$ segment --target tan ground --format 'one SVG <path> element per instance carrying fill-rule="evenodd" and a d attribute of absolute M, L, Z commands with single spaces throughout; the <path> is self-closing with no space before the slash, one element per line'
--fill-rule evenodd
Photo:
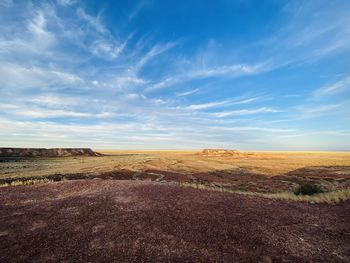
<path fill-rule="evenodd" d="M 350 188 L 350 153 L 328 152 L 257 152 L 253 153 L 241 152 L 236 156 L 203 156 L 200 151 L 99 151 L 106 155 L 98 157 L 70 157 L 48 158 L 27 158 L 5 162 L 0 162 L 0 184 L 4 186 L 9 184 L 18 185 L 25 181 L 30 184 L 35 183 L 39 180 L 51 180 L 58 181 L 66 179 L 87 179 L 97 178 L 121 180 L 149 180 L 161 182 L 173 182 L 219 188 L 223 190 L 268 193 L 274 193 L 291 192 L 297 187 L 299 183 L 307 181 L 318 185 L 327 192 L 331 192 Z"/>
<path fill-rule="evenodd" d="M 272 176 L 281 175 L 304 167 L 321 166 L 350 166 L 350 152 L 259 152 L 263 156 L 259 158 L 206 157 L 197 155 L 198 151 L 117 151 L 105 150 L 100 152 L 106 154 L 106 156 L 100 157 L 67 157 L 26 160 L 18 162 L 6 162 L 0 163 L 0 178 L 21 177 L 37 177 L 55 174 L 82 173 L 91 174 L 96 174 L 124 169 L 134 171 L 140 171 L 152 169 L 185 173 L 212 172 L 240 168 L 246 169 L 253 173 L 262 174 L 268 176 Z"/>

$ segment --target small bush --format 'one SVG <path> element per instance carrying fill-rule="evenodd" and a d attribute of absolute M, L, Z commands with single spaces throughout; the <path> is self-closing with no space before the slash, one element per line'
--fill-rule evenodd
<path fill-rule="evenodd" d="M 324 191 L 318 186 L 314 184 L 310 183 L 303 183 L 299 185 L 294 192 L 295 195 L 311 195 L 319 193 L 323 193 Z"/>

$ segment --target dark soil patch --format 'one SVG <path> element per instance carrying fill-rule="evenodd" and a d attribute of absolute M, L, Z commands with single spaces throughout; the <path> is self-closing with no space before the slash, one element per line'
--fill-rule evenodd
<path fill-rule="evenodd" d="M 188 182 L 189 178 L 190 177 L 186 175 L 181 173 L 170 171 L 165 171 L 159 170 L 149 169 L 144 171 L 147 173 L 151 173 L 160 174 L 164 176 L 163 180 L 166 181 L 179 182 L 181 183 Z"/>
<path fill-rule="evenodd" d="M 219 171 L 208 173 L 196 173 L 192 174 L 191 178 L 191 182 L 200 184 L 209 185 L 215 185 L 224 187 L 232 190 L 236 190 L 258 192 L 274 192 L 291 191 L 295 188 L 295 183 L 291 181 L 278 180 L 273 177 L 269 177 L 264 175 L 251 173 L 243 169 L 238 169 L 234 170 L 229 170 Z"/>
<path fill-rule="evenodd" d="M 135 172 L 128 170 L 121 169 L 123 170 L 119 170 L 110 172 L 106 172 L 101 174 L 95 177 L 97 177 L 102 179 L 106 179 L 123 180 L 131 180 L 133 175 Z"/>
<path fill-rule="evenodd" d="M 306 167 L 295 170 L 285 174 L 285 176 L 304 177 L 304 178 L 317 179 L 326 179 L 324 178 L 333 179 L 350 178 L 350 167 L 348 166 L 316 166 L 312 167 Z"/>
<path fill-rule="evenodd" d="M 0 189 L 0 262 L 198 262 L 350 262 L 350 201 L 336 205 L 314 205 L 302 203 L 288 202 L 187 188 L 168 183 L 164 184 L 153 182 L 105 180 L 77 180 L 22 187 L 8 187 Z"/>
<path fill-rule="evenodd" d="M 350 166 L 315 166 L 313 167 L 306 167 L 302 168 L 292 171 L 280 176 L 272 177 L 276 181 L 283 181 L 292 183 L 297 184 L 301 184 L 306 182 L 321 186 L 323 188 L 326 190 L 333 190 L 334 188 L 338 189 L 350 187 Z"/>

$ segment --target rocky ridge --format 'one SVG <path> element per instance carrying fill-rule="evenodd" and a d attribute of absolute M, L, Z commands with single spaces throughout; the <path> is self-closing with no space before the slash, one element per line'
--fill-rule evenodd
<path fill-rule="evenodd" d="M 94 151 L 89 148 L 0 148 L 0 157 L 50 157 L 73 156 L 100 156 L 103 155 Z"/>

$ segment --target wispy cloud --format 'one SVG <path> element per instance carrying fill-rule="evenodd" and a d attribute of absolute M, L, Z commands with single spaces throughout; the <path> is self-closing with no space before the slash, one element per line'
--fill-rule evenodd
<path fill-rule="evenodd" d="M 218 67 L 208 68 L 210 67 L 202 68 L 193 68 L 184 73 L 178 75 L 172 76 L 167 77 L 160 81 L 155 83 L 146 89 L 146 91 L 152 91 L 170 87 L 176 85 L 193 80 L 199 79 L 223 77 L 232 78 L 257 74 L 267 71 L 269 67 L 267 63 L 260 63 L 262 64 L 251 65 L 237 64 L 229 65 L 225 65 Z"/>
<path fill-rule="evenodd" d="M 55 41 L 55 38 L 53 34 L 45 29 L 47 21 L 42 11 L 40 10 L 36 10 L 33 20 L 29 21 L 28 25 L 27 26 L 28 31 L 32 33 L 38 43 L 41 42 L 46 45 L 51 44 Z"/>
<path fill-rule="evenodd" d="M 86 113 L 81 112 L 77 112 L 60 110 L 51 110 L 44 109 L 40 110 L 22 110 L 16 111 L 17 114 L 23 116 L 31 118 L 52 118 L 69 117 L 82 118 L 91 117 L 91 115 Z"/>
<path fill-rule="evenodd" d="M 317 2 L 311 1 L 307 2 L 303 1 L 287 1 L 283 10 L 283 16 L 284 18 L 278 26 L 276 31 L 272 35 L 257 42 L 252 45 L 264 50 L 264 54 L 269 57 L 274 69 L 282 68 L 290 66 L 298 66 L 313 63 L 336 55 L 350 50 L 350 32 L 349 28 L 350 20 L 347 11 L 349 4 L 346 0 L 333 5 L 327 1 L 322 0 Z"/>
<path fill-rule="evenodd" d="M 69 6 L 73 5 L 77 3 L 77 0 L 57 0 L 58 4 L 62 5 L 63 6 Z"/>
<path fill-rule="evenodd" d="M 100 39 L 92 43 L 90 49 L 92 53 L 93 54 L 99 57 L 106 58 L 116 59 L 124 49 L 127 43 L 127 42 L 113 44 Z"/>
<path fill-rule="evenodd" d="M 228 99 L 224 100 L 197 104 L 193 104 L 183 107 L 179 107 L 177 108 L 188 110 L 202 110 L 220 107 L 226 106 L 224 107 L 231 106 L 246 104 L 251 103 L 263 99 L 260 97 L 252 97 L 248 98 L 238 97 L 240 98 Z"/>
<path fill-rule="evenodd" d="M 176 93 L 176 96 L 180 97 L 187 96 L 197 93 L 199 90 L 200 89 L 195 89 L 187 91 L 184 92 Z"/>
<path fill-rule="evenodd" d="M 176 46 L 178 44 L 174 42 L 168 42 L 170 43 L 162 44 L 158 44 L 152 47 L 137 63 L 135 68 L 137 72 L 139 70 L 144 66 L 153 58 L 163 53 Z"/>
<path fill-rule="evenodd" d="M 227 76 L 232 77 L 244 75 L 255 74 L 260 73 L 265 70 L 267 69 L 267 63 L 258 63 L 260 64 L 252 65 L 236 64 L 230 65 L 226 65 L 218 67 L 210 68 L 198 69 L 191 72 L 188 75 L 189 78 L 203 78 L 212 77 Z"/>
<path fill-rule="evenodd" d="M 347 106 L 350 102 L 347 100 L 341 102 L 328 104 L 320 104 L 312 105 L 300 106 L 296 107 L 297 115 L 297 119 L 302 119 L 321 118 L 326 117 L 333 116 L 333 118 L 338 118 L 335 116 L 347 116 L 350 114 L 350 110 Z"/>
<path fill-rule="evenodd" d="M 193 110 L 201 110 L 205 109 L 212 108 L 225 105 L 226 104 L 230 102 L 226 100 L 224 101 L 212 102 L 200 104 L 193 104 L 186 107 L 186 109 Z"/>
<path fill-rule="evenodd" d="M 137 16 L 143 9 L 151 4 L 151 1 L 141 0 L 142 1 L 138 1 L 135 6 L 134 6 L 129 14 L 128 19 L 129 17 L 129 22 L 137 17 Z"/>
<path fill-rule="evenodd" d="M 40 87 L 60 86 L 76 84 L 80 84 L 80 85 L 84 83 L 83 79 L 76 75 L 71 73 L 57 70 L 38 67 L 24 67 L 21 65 L 6 63 L 0 63 L 0 83 L 3 87 L 12 88 L 20 88 L 18 89 Z"/>
<path fill-rule="evenodd" d="M 235 116 L 250 115 L 262 113 L 275 113 L 280 112 L 282 111 L 273 108 L 265 107 L 260 107 L 262 108 L 254 109 L 245 109 L 230 111 L 224 111 L 220 112 L 212 113 L 212 115 L 219 118 Z"/>
<path fill-rule="evenodd" d="M 99 33 L 104 34 L 109 34 L 109 31 L 104 25 L 101 21 L 100 12 L 97 16 L 93 16 L 86 13 L 83 8 L 79 8 L 78 7 L 77 12 L 78 17 L 79 17 L 85 21 L 93 28 Z"/>
<path fill-rule="evenodd" d="M 315 97 L 330 96 L 344 92 L 348 90 L 350 90 L 350 76 L 347 76 L 343 78 L 332 84 L 324 86 L 314 92 L 314 95 Z"/>

